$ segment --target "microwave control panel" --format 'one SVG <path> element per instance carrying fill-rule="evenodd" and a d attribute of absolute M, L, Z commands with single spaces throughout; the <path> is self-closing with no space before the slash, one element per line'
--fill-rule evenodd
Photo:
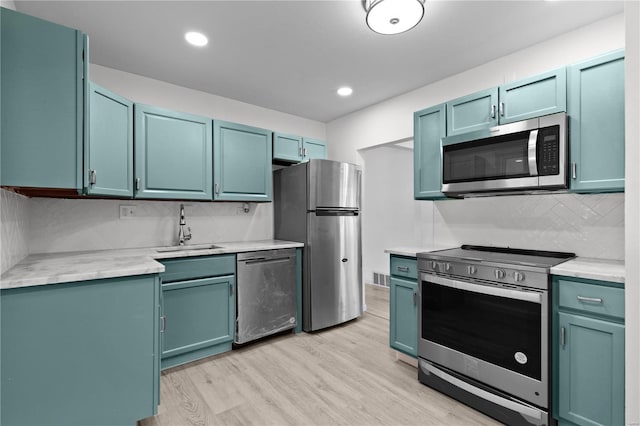
<path fill-rule="evenodd" d="M 537 145 L 537 161 L 538 175 L 541 176 L 555 175 L 559 174 L 560 149 L 559 136 L 559 126 L 551 126 L 539 130 Z"/>

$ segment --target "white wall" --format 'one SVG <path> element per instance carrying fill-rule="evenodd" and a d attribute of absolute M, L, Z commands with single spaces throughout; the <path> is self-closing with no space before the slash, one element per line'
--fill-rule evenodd
<path fill-rule="evenodd" d="M 9 9 L 16 10 L 14 1 L 12 0 L 0 0 L 0 7 L 4 7 Z"/>
<path fill-rule="evenodd" d="M 326 127 L 324 123 L 222 97 L 141 76 L 94 64 L 91 64 L 89 73 L 92 81 L 133 101 L 193 114 L 265 128 L 270 130 L 325 140 L 326 136 Z"/>
<path fill-rule="evenodd" d="M 0 215 L 1 219 L 0 226 L 0 275 L 28 255 L 28 198 L 2 189 L 0 189 Z"/>
<path fill-rule="evenodd" d="M 625 268 L 626 279 L 625 292 L 625 358 L 626 405 L 625 420 L 627 424 L 640 425 L 640 354 L 640 289 L 638 285 L 640 281 L 640 167 L 640 128 L 639 124 L 640 110 L 639 100 L 640 86 L 640 5 L 637 1 L 626 1 L 625 6 L 626 49 L 625 66 L 625 83 L 627 95 L 625 101 L 626 126 L 625 131 L 626 142 L 625 147 L 625 215 L 626 219 Z"/>
<path fill-rule="evenodd" d="M 356 152 L 360 149 L 413 137 L 413 112 L 440 103 L 468 94 L 532 75 L 597 55 L 601 53 L 623 47 L 625 43 L 624 24 L 624 15 L 620 14 L 517 52 L 381 103 L 327 123 L 327 137 L 329 141 L 329 155 L 333 159 L 361 164 L 361 160 Z"/>
<path fill-rule="evenodd" d="M 365 282 L 373 283 L 373 272 L 389 274 L 389 257 L 379 248 L 390 247 L 419 247 L 422 241 L 424 233 L 431 229 L 427 226 L 415 226 L 423 215 L 422 209 L 426 204 L 413 200 L 413 149 L 392 146 L 383 146 L 366 150 L 361 153 L 364 163 L 363 169 L 362 246 L 363 278 Z"/>

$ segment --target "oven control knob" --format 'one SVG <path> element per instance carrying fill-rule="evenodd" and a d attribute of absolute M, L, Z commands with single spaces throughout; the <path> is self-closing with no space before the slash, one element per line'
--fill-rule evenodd
<path fill-rule="evenodd" d="M 516 282 L 519 282 L 524 281 L 525 277 L 524 273 L 520 272 L 515 272 L 514 274 L 514 278 Z"/>
<path fill-rule="evenodd" d="M 444 266 L 445 271 L 448 272 L 451 270 L 451 264 L 449 263 L 445 263 Z"/>
<path fill-rule="evenodd" d="M 436 268 L 437 270 L 438 265 L 436 261 L 432 261 L 431 264 L 431 268 L 435 270 Z"/>
<path fill-rule="evenodd" d="M 475 266 L 469 265 L 471 266 L 467 266 L 467 272 L 469 275 L 473 275 L 477 272 L 477 268 Z"/>
<path fill-rule="evenodd" d="M 506 274 L 504 270 L 500 269 L 496 269 L 494 273 L 495 273 L 496 280 L 497 279 L 501 279 L 505 278 Z"/>

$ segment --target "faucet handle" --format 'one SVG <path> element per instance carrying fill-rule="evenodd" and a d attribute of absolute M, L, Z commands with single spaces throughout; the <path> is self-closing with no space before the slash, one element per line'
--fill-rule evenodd
<path fill-rule="evenodd" d="M 187 232 L 185 236 L 184 234 L 184 239 L 186 240 L 190 240 L 192 238 L 191 229 L 190 227 L 187 227 Z"/>

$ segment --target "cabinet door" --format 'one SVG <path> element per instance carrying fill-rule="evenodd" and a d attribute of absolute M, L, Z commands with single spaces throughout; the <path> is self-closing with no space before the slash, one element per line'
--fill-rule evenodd
<path fill-rule="evenodd" d="M 418 319 L 417 311 L 418 307 L 417 282 L 398 278 L 392 276 L 390 279 L 390 346 L 410 356 L 417 357 Z"/>
<path fill-rule="evenodd" d="M 282 133 L 273 133 L 273 159 L 297 163 L 301 161 L 303 156 L 302 145 L 302 137 L 298 136 L 281 134 Z"/>
<path fill-rule="evenodd" d="M 156 391 L 159 380 L 157 360 L 159 353 L 158 307 L 160 287 L 158 275 L 143 276 L 41 286 L 2 291 L 1 378 L 1 423 L 15 425 L 44 425 L 131 424 L 156 413 Z"/>
<path fill-rule="evenodd" d="M 480 130 L 494 126 L 498 124 L 498 88 L 494 88 L 479 92 L 447 102 L 447 130 L 446 135 L 449 136 Z"/>
<path fill-rule="evenodd" d="M 600 57 L 574 65 L 569 68 L 569 91 L 570 153 L 573 173 L 571 181 L 571 190 L 578 192 L 624 191 L 625 161 L 624 64 L 624 51 L 617 51 Z"/>
<path fill-rule="evenodd" d="M 89 133 L 88 142 L 85 146 L 85 185 L 87 194 L 98 195 L 126 197 L 133 197 L 133 103 L 126 99 L 103 88 L 95 83 L 90 83 Z"/>
<path fill-rule="evenodd" d="M 82 191 L 83 179 L 84 101 L 87 89 L 88 74 L 87 61 L 83 63 L 83 54 L 86 50 L 86 37 L 79 31 L 3 8 L 0 10 L 1 52 L 1 120 L 0 129 L 2 143 L 0 147 L 1 166 L 0 183 L 6 186 L 75 189 Z"/>
<path fill-rule="evenodd" d="M 441 199 L 446 197 L 441 192 L 442 179 L 441 166 L 441 140 L 446 134 L 446 111 L 445 104 L 441 104 L 414 113 L 414 199 Z"/>
<path fill-rule="evenodd" d="M 212 200 L 212 125 L 210 119 L 163 109 L 147 105 L 135 104 L 135 154 L 136 198 L 151 198 Z"/>
<path fill-rule="evenodd" d="M 563 346 L 562 337 L 558 346 L 559 353 L 558 380 L 558 398 L 559 402 L 558 413 L 561 418 L 579 425 L 624 425 L 624 325 L 582 316 L 560 312 L 558 316 L 559 320 L 560 337 L 564 332 L 565 340 Z"/>
<path fill-rule="evenodd" d="M 327 151 L 326 142 L 318 140 L 307 138 L 303 138 L 303 161 L 308 161 L 311 159 L 327 159 Z"/>
<path fill-rule="evenodd" d="M 234 123 L 214 121 L 214 178 L 215 190 L 214 199 L 223 201 L 271 201 L 272 197 L 272 132 L 267 130 Z"/>
<path fill-rule="evenodd" d="M 182 356 L 184 362 L 193 360 L 183 356 L 186 354 L 199 351 L 207 356 L 217 352 L 205 353 L 205 349 L 228 343 L 229 349 L 234 337 L 235 311 L 235 279 L 233 275 L 219 277 L 182 281 L 162 285 L 163 299 L 163 313 L 165 320 L 162 357 L 163 361 L 163 368 L 177 364 L 165 360 L 174 357 Z"/>
<path fill-rule="evenodd" d="M 566 68 L 558 69 L 500 86 L 499 90 L 500 106 L 499 104 L 500 124 L 504 124 L 555 113 L 566 111 L 567 97 Z"/>

